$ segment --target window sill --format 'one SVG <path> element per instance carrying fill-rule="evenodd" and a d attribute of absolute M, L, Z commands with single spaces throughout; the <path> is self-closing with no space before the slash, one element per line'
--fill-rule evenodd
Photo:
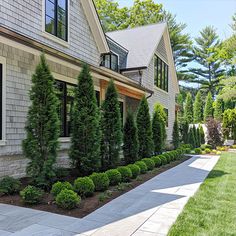
<path fill-rule="evenodd" d="M 60 139 L 59 137 L 59 142 L 62 143 L 70 143 L 71 142 L 71 138 L 69 137 L 61 137 Z"/>
<path fill-rule="evenodd" d="M 7 142 L 6 140 L 0 140 L 0 146 L 5 146 Z"/>
<path fill-rule="evenodd" d="M 69 45 L 68 41 L 65 41 L 51 34 L 44 31 L 42 32 L 42 36 L 61 45 L 68 48 L 69 46 Z"/>
<path fill-rule="evenodd" d="M 169 93 L 167 91 L 163 90 L 155 85 L 155 89 L 168 95 Z"/>

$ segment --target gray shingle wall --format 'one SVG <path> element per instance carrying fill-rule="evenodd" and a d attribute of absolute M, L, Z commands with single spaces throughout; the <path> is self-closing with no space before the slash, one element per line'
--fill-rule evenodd
<path fill-rule="evenodd" d="M 29 37 L 63 52 L 80 59 L 84 61 L 93 65 L 99 65 L 100 60 L 100 56 L 95 42 L 86 18 L 79 0 L 69 0 L 70 8 L 69 15 L 69 47 L 63 46 L 43 36 L 42 25 L 42 4 L 44 0 L 7 0 L 9 1 L 0 0 L 0 24 L 14 31 Z"/>

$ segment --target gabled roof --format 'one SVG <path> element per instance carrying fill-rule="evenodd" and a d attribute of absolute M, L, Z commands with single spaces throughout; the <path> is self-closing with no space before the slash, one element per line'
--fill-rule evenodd
<path fill-rule="evenodd" d="M 127 68 L 131 68 L 148 67 L 155 51 L 167 26 L 166 23 L 160 23 L 156 24 L 143 26 L 135 28 L 116 31 L 106 33 L 108 37 L 109 37 L 124 47 L 129 51 L 127 61 Z"/>
<path fill-rule="evenodd" d="M 93 0 L 81 0 L 81 2 L 83 9 L 88 21 L 90 27 L 99 51 L 101 53 L 106 53 L 110 52 L 110 50 L 107 41 L 98 16 Z"/>

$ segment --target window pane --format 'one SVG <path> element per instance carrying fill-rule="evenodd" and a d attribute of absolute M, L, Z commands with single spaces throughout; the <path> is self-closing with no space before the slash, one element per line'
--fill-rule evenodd
<path fill-rule="evenodd" d="M 67 104 L 66 105 L 66 136 L 68 136 L 69 137 L 71 133 L 71 123 L 73 103 L 75 95 L 75 91 L 74 86 L 68 85 L 67 86 L 67 96 L 66 100 Z"/>
<path fill-rule="evenodd" d="M 2 138 L 2 87 L 3 73 L 2 64 L 0 64 L 0 141 Z"/>
<path fill-rule="evenodd" d="M 110 68 L 110 55 L 106 55 L 104 56 L 105 58 L 105 64 L 104 62 L 105 67 Z"/>
<path fill-rule="evenodd" d="M 158 81 L 158 76 L 157 78 L 158 73 L 157 75 L 158 71 L 158 60 L 156 56 L 155 55 L 154 62 L 154 82 L 157 87 Z"/>
<path fill-rule="evenodd" d="M 45 28 L 46 32 L 50 33 L 55 35 L 55 21 L 51 18 L 47 16 L 46 17 L 46 23 Z"/>
<path fill-rule="evenodd" d="M 66 9 L 66 0 L 58 0 L 58 7 L 63 8 L 61 9 Z"/>
<path fill-rule="evenodd" d="M 51 17 L 52 18 L 56 17 L 55 16 L 55 6 L 51 1 L 47 0 L 46 1 L 46 15 Z"/>
<path fill-rule="evenodd" d="M 62 8 L 61 10 L 58 6 L 58 13 L 57 11 L 58 17 L 58 21 L 65 25 L 66 25 L 66 13 Z"/>
<path fill-rule="evenodd" d="M 166 64 L 165 77 L 165 89 L 168 93 L 168 67 Z"/>
<path fill-rule="evenodd" d="M 118 71 L 118 56 L 113 54 L 111 56 L 111 69 L 115 71 Z"/>
<path fill-rule="evenodd" d="M 158 57 L 158 85 L 157 85 L 160 89 L 161 87 L 162 73 L 162 62 Z"/>
<path fill-rule="evenodd" d="M 58 22 L 57 35 L 58 37 L 64 40 L 66 40 L 66 29 L 65 25 L 64 25 L 60 22 Z"/>
<path fill-rule="evenodd" d="M 165 64 L 162 60 L 162 76 L 161 87 L 164 91 L 164 87 L 165 73 Z"/>

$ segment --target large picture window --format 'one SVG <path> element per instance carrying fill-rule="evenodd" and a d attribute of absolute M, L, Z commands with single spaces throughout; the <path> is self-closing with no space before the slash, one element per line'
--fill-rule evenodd
<path fill-rule="evenodd" d="M 72 111 L 73 103 L 75 95 L 75 85 L 70 84 L 62 81 L 56 81 L 56 83 L 57 95 L 59 99 L 58 116 L 59 114 L 60 124 L 60 136 L 63 137 L 70 137 L 71 131 Z M 100 105 L 100 92 L 96 91 L 97 104 Z"/>
<path fill-rule="evenodd" d="M 3 67 L 1 63 L 0 65 L 0 140 L 2 140 L 2 132 L 3 126 L 2 128 L 3 120 L 3 116 L 2 118 L 3 111 L 2 106 L 3 108 Z"/>
<path fill-rule="evenodd" d="M 168 76 L 169 78 L 168 71 L 168 65 L 158 57 L 156 56 L 155 55 L 154 62 L 154 73 L 155 85 L 159 88 L 163 90 L 168 92 Z"/>
<path fill-rule="evenodd" d="M 67 41 L 68 23 L 68 10 L 67 1 L 69 0 L 45 0 L 45 31 L 63 40 Z"/>

